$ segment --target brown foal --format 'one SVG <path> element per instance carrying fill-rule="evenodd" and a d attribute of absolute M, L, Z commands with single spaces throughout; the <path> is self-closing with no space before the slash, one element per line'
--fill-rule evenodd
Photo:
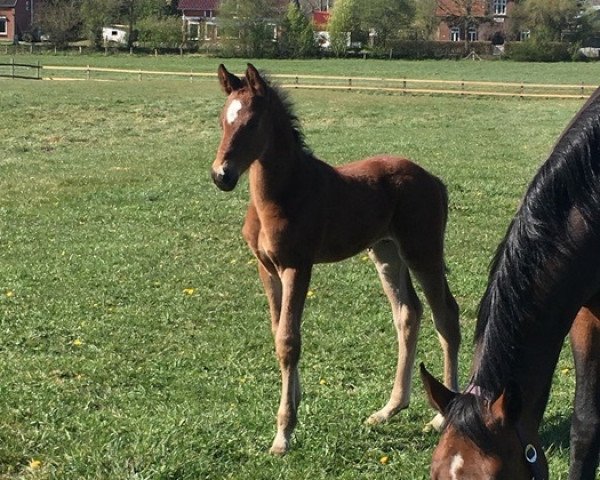
<path fill-rule="evenodd" d="M 448 206 L 446 189 L 440 180 L 407 159 L 388 156 L 378 156 L 335 168 L 316 158 L 306 146 L 296 118 L 283 94 L 264 79 L 252 65 L 248 65 L 245 77 L 241 78 L 229 73 L 222 64 L 218 70 L 221 87 L 228 96 L 221 117 L 222 137 L 212 169 L 213 180 L 221 190 L 231 191 L 244 171 L 249 171 L 250 201 L 243 230 L 244 237 L 258 260 L 258 269 L 269 303 L 273 336 L 282 379 L 281 399 L 277 416 L 277 433 L 271 448 L 272 453 L 283 454 L 288 450 L 301 398 L 300 379 L 298 365 L 301 347 L 301 318 L 314 263 L 341 261 L 366 249 L 374 262 L 385 292 L 391 304 L 399 347 L 397 370 L 390 399 L 384 407 L 369 417 L 368 423 L 384 422 L 409 404 L 411 378 L 422 307 L 411 282 L 411 273 L 421 285 L 431 309 L 444 354 L 444 381 L 449 388 L 457 389 L 457 357 L 460 339 L 457 305 L 446 281 L 443 249 Z"/>

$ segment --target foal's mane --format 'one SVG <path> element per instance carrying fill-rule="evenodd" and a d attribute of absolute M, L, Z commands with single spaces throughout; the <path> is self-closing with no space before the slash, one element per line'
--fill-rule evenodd
<path fill-rule="evenodd" d="M 547 159 L 536 174 L 528 188 L 519 208 L 495 254 L 491 266 L 487 288 L 479 307 L 475 336 L 478 353 L 478 362 L 472 383 L 479 386 L 488 398 L 467 394 L 456 397 L 446 416 L 446 421 L 484 449 L 487 437 L 481 434 L 483 423 L 481 407 L 484 401 L 495 399 L 509 382 L 513 382 L 521 364 L 518 359 L 523 347 L 524 331 L 534 325 L 540 326 L 542 331 L 560 327 L 550 322 L 542 323 L 546 315 L 552 313 L 555 282 L 562 280 L 549 273 L 548 265 L 552 265 L 556 272 L 569 259 L 577 255 L 577 245 L 569 224 L 569 216 L 575 207 L 588 230 L 600 234 L 600 129 L 600 88 L 589 99 L 563 132 Z M 470 408 L 471 414 L 465 414 L 467 403 L 477 403 L 478 408 Z"/>
<path fill-rule="evenodd" d="M 270 106 L 270 112 L 276 116 L 274 123 L 282 128 L 287 129 L 291 132 L 294 142 L 300 147 L 301 151 L 307 155 L 312 156 L 313 152 L 306 143 L 300 120 L 294 110 L 293 102 L 289 97 L 288 93 L 270 79 L 269 75 L 261 72 L 261 76 L 265 82 L 267 87 L 267 100 Z M 247 83 L 245 77 L 242 82 L 245 86 Z"/>

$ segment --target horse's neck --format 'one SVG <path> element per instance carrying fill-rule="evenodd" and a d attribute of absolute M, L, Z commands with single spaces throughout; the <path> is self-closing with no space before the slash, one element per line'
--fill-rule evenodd
<path fill-rule="evenodd" d="M 249 172 L 250 186 L 253 201 L 258 203 L 265 202 L 277 202 L 285 191 L 292 191 L 294 186 L 299 185 L 301 180 L 311 173 L 310 165 L 314 161 L 310 155 L 303 151 L 302 147 L 297 144 L 289 132 L 282 133 L 276 132 L 262 154 L 252 165 Z"/>
<path fill-rule="evenodd" d="M 477 346 L 474 372 L 475 382 L 495 398 L 500 395 L 510 382 L 516 382 L 519 387 L 522 400 L 522 422 L 533 431 L 538 431 L 547 404 L 554 372 L 571 321 L 578 310 L 573 306 L 569 308 L 559 308 L 544 315 L 540 314 L 535 320 L 528 322 L 522 332 L 522 340 L 518 349 L 512 358 L 504 358 L 498 355 L 488 354 L 485 350 L 494 350 L 494 345 L 513 342 L 515 339 L 487 336 L 487 332 Z"/>

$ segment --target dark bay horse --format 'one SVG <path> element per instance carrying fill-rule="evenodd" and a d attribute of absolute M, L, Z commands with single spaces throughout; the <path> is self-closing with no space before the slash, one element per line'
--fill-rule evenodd
<path fill-rule="evenodd" d="M 399 345 L 397 371 L 390 399 L 384 407 L 369 417 L 369 423 L 381 423 L 408 406 L 412 371 L 422 308 L 411 281 L 411 274 L 418 280 L 430 305 L 444 354 L 444 378 L 447 386 L 454 388 L 457 383 L 457 356 L 460 340 L 457 305 L 447 285 L 443 254 L 445 229 L 448 209 L 446 189 L 440 180 L 407 159 L 387 156 L 374 157 L 335 168 L 316 158 L 305 144 L 297 119 L 284 95 L 261 76 L 250 64 L 243 79 L 231 74 L 221 65 L 218 70 L 221 87 L 228 96 L 221 117 L 222 137 L 212 169 L 213 181 L 223 191 L 233 190 L 244 171 L 249 171 L 250 201 L 242 233 L 258 261 L 259 274 L 269 303 L 272 329 L 282 380 L 281 399 L 277 416 L 277 433 L 271 448 L 271 453 L 282 454 L 288 450 L 301 397 L 298 365 L 301 346 L 301 317 L 314 263 L 340 261 L 368 248 L 391 306 Z"/>
<path fill-rule="evenodd" d="M 547 461 L 541 447 L 538 431 L 549 396 L 553 373 L 565 338 L 569 331 L 576 367 L 576 385 L 575 408 L 571 429 L 570 479 L 595 479 L 600 449 L 600 88 L 591 97 L 565 130 L 530 185 L 493 261 L 487 289 L 480 305 L 475 335 L 476 351 L 470 384 L 462 394 L 452 392 L 435 380 L 422 366 L 422 375 L 430 401 L 446 418 L 446 425 L 433 456 L 431 476 L 437 480 L 478 479 L 542 480 L 548 478 Z"/>

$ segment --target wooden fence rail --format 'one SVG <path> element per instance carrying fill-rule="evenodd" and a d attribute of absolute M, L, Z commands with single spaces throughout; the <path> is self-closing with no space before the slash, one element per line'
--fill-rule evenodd
<path fill-rule="evenodd" d="M 25 79 L 32 79 L 41 80 L 41 71 L 42 67 L 39 60 L 37 64 L 30 64 L 16 63 L 13 58 L 9 63 L 0 63 L 0 78 Z"/>
<path fill-rule="evenodd" d="M 419 94 L 510 97 L 529 98 L 547 98 L 580 99 L 587 98 L 598 86 L 583 83 L 565 84 L 545 84 L 521 82 L 504 82 L 453 80 L 399 78 L 361 77 L 322 75 L 275 74 L 272 78 L 281 80 L 283 88 L 339 90 L 374 91 L 408 94 Z M 43 67 L 44 79 L 113 81 L 133 78 L 138 80 L 158 78 L 171 78 L 176 77 L 189 79 L 189 81 L 215 79 L 216 73 L 200 72 L 142 70 L 83 66 L 58 66 L 48 65 Z M 71 76 L 62 76 L 70 72 Z"/>

